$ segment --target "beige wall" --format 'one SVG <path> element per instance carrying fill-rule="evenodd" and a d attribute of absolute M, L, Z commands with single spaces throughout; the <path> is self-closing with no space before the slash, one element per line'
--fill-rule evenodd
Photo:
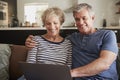
<path fill-rule="evenodd" d="M 76 4 L 86 2 L 84 3 L 88 3 L 91 4 L 94 8 L 96 15 L 95 27 L 101 27 L 102 23 L 102 19 L 105 18 L 107 19 L 107 25 L 110 26 L 110 24 L 114 22 L 114 23 L 116 22 L 117 24 L 119 16 L 120 15 L 116 14 L 115 13 L 117 9 L 116 5 L 115 4 L 115 3 L 120 0 L 63 0 L 65 1 L 59 0 L 17 0 L 18 19 L 21 21 L 19 22 L 25 22 L 23 21 L 24 19 L 24 7 L 23 7 L 25 3 L 37 2 L 38 4 L 38 2 L 41 3 L 49 3 L 50 8 L 52 6 L 57 6 L 64 10 L 68 9 L 69 8 Z M 64 24 L 63 24 L 64 26 L 71 25 L 72 22 L 74 22 L 73 15 L 72 17 L 72 12 L 67 12 L 66 15 L 66 20 Z"/>

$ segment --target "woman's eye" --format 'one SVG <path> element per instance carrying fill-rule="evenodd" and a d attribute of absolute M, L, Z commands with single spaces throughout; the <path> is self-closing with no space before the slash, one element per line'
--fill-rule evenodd
<path fill-rule="evenodd" d="M 50 23 L 46 23 L 46 25 L 50 25 Z"/>
<path fill-rule="evenodd" d="M 53 23 L 56 24 L 58 23 Z"/>

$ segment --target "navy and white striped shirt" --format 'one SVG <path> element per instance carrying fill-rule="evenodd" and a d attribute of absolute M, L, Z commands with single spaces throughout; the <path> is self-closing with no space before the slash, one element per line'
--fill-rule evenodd
<path fill-rule="evenodd" d="M 58 42 L 52 42 L 47 40 L 41 36 L 35 36 L 34 39 L 34 41 L 36 41 L 38 45 L 30 50 L 29 52 L 28 50 L 27 62 L 34 63 L 40 63 L 51 64 L 55 64 L 66 65 L 71 66 L 72 62 L 72 46 L 70 41 L 66 39 L 62 40 L 64 41 Z"/>

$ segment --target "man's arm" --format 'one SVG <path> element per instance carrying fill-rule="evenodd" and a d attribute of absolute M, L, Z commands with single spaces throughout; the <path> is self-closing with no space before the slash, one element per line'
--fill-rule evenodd
<path fill-rule="evenodd" d="M 29 49 L 34 48 L 36 46 L 36 42 L 34 41 L 33 40 L 34 35 L 33 37 L 33 35 L 29 35 L 26 40 L 25 42 L 25 46 Z"/>
<path fill-rule="evenodd" d="M 116 54 L 111 51 L 106 50 L 102 50 L 100 54 L 100 57 L 94 61 L 90 63 L 87 65 L 73 69 L 72 68 L 71 73 L 72 77 L 79 77 L 90 76 L 95 75 L 99 73 L 108 69 L 109 69 L 110 66 L 116 58 L 117 54 Z"/>

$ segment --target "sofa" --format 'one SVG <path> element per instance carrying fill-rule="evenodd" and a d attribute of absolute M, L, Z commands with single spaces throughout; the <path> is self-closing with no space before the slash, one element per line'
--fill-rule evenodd
<path fill-rule="evenodd" d="M 19 65 L 19 61 L 26 61 L 27 53 L 28 50 L 27 49 L 24 45 L 18 45 L 4 44 L 0 44 L 0 53 L 2 57 L 0 57 L 1 60 L 0 61 L 1 61 L 0 66 L 1 67 L 2 64 L 4 66 L 1 68 L 0 69 L 1 73 L 0 71 L 0 80 L 16 80 L 20 77 L 21 77 L 23 73 L 22 72 Z"/>
<path fill-rule="evenodd" d="M 24 45 L 16 45 L 4 44 L 0 44 L 0 80 L 16 80 L 20 77 L 21 77 L 23 73 L 22 72 L 19 65 L 19 61 L 26 61 L 27 53 L 28 50 L 27 49 Z M 119 54 L 119 59 L 117 59 L 117 66 L 119 74 L 120 77 L 120 52 Z M 3 63 L 4 67 L 1 68 L 1 64 Z"/>
<path fill-rule="evenodd" d="M 26 61 L 27 53 L 28 50 L 27 49 L 24 45 L 12 45 L 10 46 L 11 50 L 11 54 L 9 62 L 10 63 L 9 66 L 9 80 L 16 80 L 21 76 L 23 75 L 18 63 L 18 62 L 22 61 Z"/>

